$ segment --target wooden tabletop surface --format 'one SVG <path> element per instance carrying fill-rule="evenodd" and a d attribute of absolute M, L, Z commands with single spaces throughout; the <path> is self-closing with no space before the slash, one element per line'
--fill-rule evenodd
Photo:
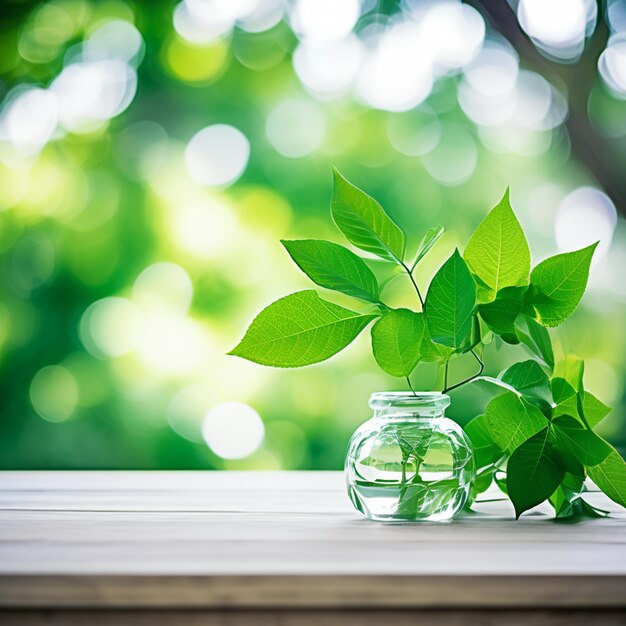
<path fill-rule="evenodd" d="M 0 472 L 0 608 L 69 607 L 260 607 L 266 606 L 373 607 L 389 606 L 452 607 L 461 606 L 626 607 L 626 515 L 599 494 L 591 494 L 591 502 L 615 511 L 609 518 L 572 524 L 555 523 L 544 510 L 536 510 L 515 523 L 510 502 L 479 504 L 480 512 L 445 524 L 382 524 L 369 522 L 353 509 L 345 494 L 341 472 L 118 472 Z"/>

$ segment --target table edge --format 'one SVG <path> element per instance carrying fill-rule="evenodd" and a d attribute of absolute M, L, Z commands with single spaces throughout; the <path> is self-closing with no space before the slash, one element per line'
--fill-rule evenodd
<path fill-rule="evenodd" d="M 212 608 L 355 608 L 378 607 L 410 608 L 581 608 L 585 607 L 604 608 L 626 607 L 626 575 L 552 575 L 528 576 L 512 575 L 494 576 L 430 575 L 426 576 L 404 575 L 330 575 L 212 576 L 190 575 L 0 575 L 0 609 L 67 608 Z"/>

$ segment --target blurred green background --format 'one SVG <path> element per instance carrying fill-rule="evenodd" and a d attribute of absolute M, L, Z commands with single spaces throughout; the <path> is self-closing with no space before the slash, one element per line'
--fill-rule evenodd
<path fill-rule="evenodd" d="M 626 440 L 625 353 L 626 333 L 626 1 L 528 0 L 505 2 L 378 2 L 366 0 L 193 0 L 176 3 L 72 0 L 3 1 L 0 11 L 0 467 L 4 468 L 175 468 L 340 469 L 350 433 L 369 416 L 368 397 L 374 391 L 404 388 L 403 382 L 380 373 L 371 357 L 367 332 L 332 361 L 300 370 L 272 370 L 224 354 L 238 342 L 253 315 L 279 296 L 309 286 L 280 245 L 279 238 L 325 238 L 342 241 L 328 216 L 332 163 L 378 199 L 407 232 L 414 247 L 427 227 L 442 224 L 447 230 L 416 277 L 424 285 L 456 244 L 462 248 L 474 228 L 510 185 L 512 202 L 530 240 L 533 261 L 601 239 L 586 297 L 572 318 L 552 335 L 560 355 L 571 350 L 587 360 L 586 386 L 615 409 L 600 430 L 623 451 Z M 450 415 L 463 423 L 483 409 L 491 391 L 471 385 L 454 393 Z M 520 348 L 489 346 L 485 353 L 487 373 L 495 374 L 522 355 Z M 409 283 L 397 280 L 389 303 L 415 305 Z M 435 381 L 435 371 L 420 365 L 415 385 L 427 390 Z M 472 358 L 455 365 L 455 377 L 472 372 Z"/>

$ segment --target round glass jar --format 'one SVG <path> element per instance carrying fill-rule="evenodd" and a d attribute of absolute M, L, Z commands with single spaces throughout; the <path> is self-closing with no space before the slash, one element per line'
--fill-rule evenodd
<path fill-rule="evenodd" d="M 375 414 L 355 432 L 350 441 L 345 466 L 348 494 L 355 507 L 370 519 L 380 521 L 395 521 L 404 522 L 449 520 L 462 509 L 467 499 L 474 474 L 474 463 L 471 443 L 460 426 L 444 416 L 445 409 L 450 403 L 449 396 L 436 392 L 421 393 L 403 392 L 373 393 L 369 403 Z"/>

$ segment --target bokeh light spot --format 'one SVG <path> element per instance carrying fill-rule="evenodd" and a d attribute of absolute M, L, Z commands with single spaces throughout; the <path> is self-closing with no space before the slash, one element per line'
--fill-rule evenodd
<path fill-rule="evenodd" d="M 592 187 L 582 187 L 572 192 L 561 201 L 558 208 L 555 221 L 555 236 L 559 250 L 563 252 L 582 248 L 600 240 L 593 259 L 594 265 L 608 252 L 617 222 L 617 214 L 615 206 L 611 200 L 604 192 Z"/>
<path fill-rule="evenodd" d="M 231 126 L 223 124 L 217 124 L 205 128 L 194 135 L 187 145 L 185 152 L 185 162 L 192 179 L 201 184 L 209 186 L 227 186 L 238 180 L 243 173 L 247 165 L 250 152 L 250 145 L 248 140 L 241 131 Z"/>
<path fill-rule="evenodd" d="M 478 152 L 475 140 L 467 130 L 459 124 L 451 123 L 442 124 L 442 137 L 435 149 L 422 157 L 422 161 L 429 174 L 440 183 L 446 185 L 458 185 L 469 179 L 476 168 L 478 157 Z"/>
<path fill-rule="evenodd" d="M 185 312 L 189 309 L 193 296 L 193 286 L 188 274 L 183 268 L 176 264 L 168 262 L 160 262 L 152 265 L 143 270 L 135 281 L 133 289 L 133 298 L 136 304 L 148 310 L 155 307 L 165 307 Z"/>
<path fill-rule="evenodd" d="M 390 142 L 397 151 L 408 156 L 422 156 L 432 151 L 440 141 L 442 132 L 440 123 L 437 117 L 431 109 L 427 106 L 409 112 L 390 115 L 386 124 L 387 134 Z"/>
<path fill-rule="evenodd" d="M 137 78 L 135 70 L 126 63 L 116 60 L 104 60 L 74 63 L 66 66 L 49 88 L 59 99 L 59 114 L 61 125 L 67 131 L 78 133 L 88 133 L 102 127 L 106 121 L 118 115 L 128 107 L 135 94 L 137 86 Z"/>
<path fill-rule="evenodd" d="M 221 259 L 227 251 L 232 249 L 231 243 L 238 230 L 234 214 L 231 208 L 217 197 L 207 197 L 202 202 L 192 201 L 183 203 L 171 212 L 169 222 L 169 233 L 177 248 L 199 259 Z"/>
<path fill-rule="evenodd" d="M 219 79 L 227 67 L 229 59 L 229 46 L 224 40 L 218 39 L 207 44 L 193 44 L 176 37 L 171 39 L 166 46 L 165 56 L 168 68 L 178 78 L 189 83 L 197 83 L 201 85 L 209 84 Z"/>
<path fill-rule="evenodd" d="M 281 102 L 271 111 L 267 119 L 266 130 L 268 138 L 275 149 L 284 156 L 291 158 L 303 157 L 319 148 L 323 141 L 326 133 L 326 119 L 322 108 L 311 101 L 294 99 Z"/>
<path fill-rule="evenodd" d="M 239 402 L 225 402 L 217 405 L 208 412 L 202 424 L 202 432 L 204 440 L 212 451 L 223 459 L 240 459 L 251 455 L 257 450 L 263 441 L 265 429 L 259 414 L 249 405 Z"/>
<path fill-rule="evenodd" d="M 534 42 L 537 47 L 548 56 L 561 60 L 570 61 L 575 60 L 582 52 L 586 35 L 590 34 L 593 30 L 597 16 L 597 4 L 595 0 L 520 0 L 517 9 L 517 15 L 521 27 Z"/>
<path fill-rule="evenodd" d="M 360 15 L 360 0 L 296 0 L 290 15 L 292 27 L 300 36 L 320 40 L 339 39 L 349 34 L 355 25 Z"/>
<path fill-rule="evenodd" d="M 126 63 L 136 63 L 141 60 L 143 49 L 143 40 L 141 35 L 134 25 L 124 20 L 112 20 L 104 24 L 92 33 L 84 47 L 83 57 L 87 60 L 115 59 Z"/>
<path fill-rule="evenodd" d="M 166 417 L 171 428 L 180 436 L 190 441 L 197 443 L 203 443 L 202 424 L 204 419 L 210 409 L 216 402 L 216 393 L 208 384 L 197 383 L 188 386 L 183 389 L 172 398 L 167 408 Z"/>
<path fill-rule="evenodd" d="M 51 422 L 63 422 L 72 416 L 78 402 L 79 392 L 76 380 L 65 367 L 57 365 L 43 367 L 34 377 L 30 386 L 30 399 L 34 409 L 44 420 Z"/>
<path fill-rule="evenodd" d="M 29 156 L 37 153 L 51 139 L 56 128 L 59 114 L 59 104 L 54 93 L 40 88 L 26 88 L 17 91 L 9 95 L 9 99 L 0 117 L 0 138 L 11 142 L 18 154 L 24 156 Z"/>
<path fill-rule="evenodd" d="M 79 331 L 82 343 L 90 353 L 99 358 L 118 357 L 127 353 L 134 347 L 139 318 L 138 313 L 134 304 L 127 299 L 119 297 L 108 297 L 95 302 L 88 307 L 82 317 L 80 323 Z"/>
<path fill-rule="evenodd" d="M 55 251 L 53 243 L 47 235 L 34 233 L 27 235 L 17 242 L 13 248 L 11 255 L 9 268 L 10 274 L 10 281 L 16 292 L 24 296 L 29 296 L 31 292 L 46 283 L 52 274 L 55 266 Z"/>
<path fill-rule="evenodd" d="M 610 38 L 606 49 L 603 52 L 598 62 L 598 67 L 603 80 L 615 95 L 622 99 L 626 99 L 626 33 Z"/>

